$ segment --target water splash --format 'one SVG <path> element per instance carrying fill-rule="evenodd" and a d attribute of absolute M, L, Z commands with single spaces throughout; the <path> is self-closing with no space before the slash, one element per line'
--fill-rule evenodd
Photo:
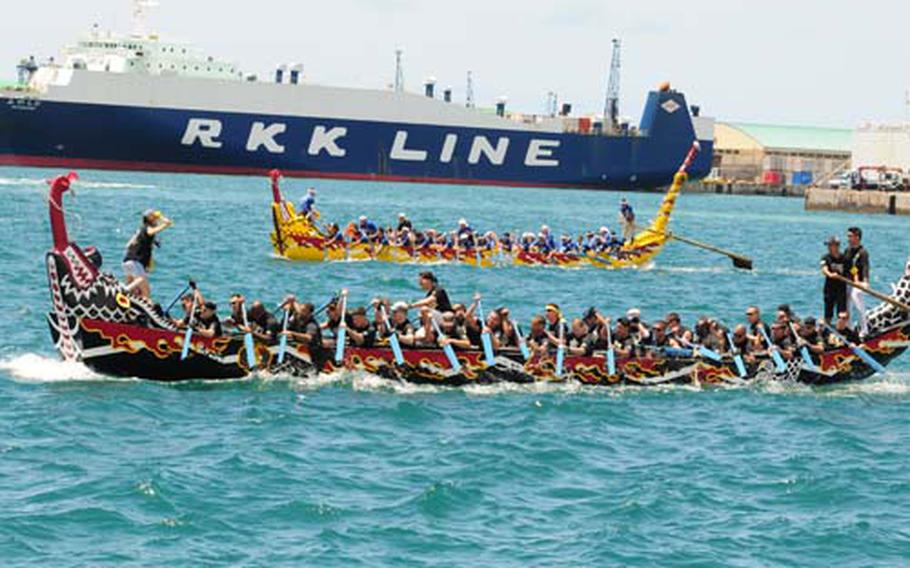
<path fill-rule="evenodd" d="M 27 353 L 0 360 L 0 371 L 6 372 L 11 376 L 16 379 L 28 382 L 48 382 L 101 380 L 104 378 L 80 363 L 66 362 L 54 357 L 50 357 L 33 353 Z"/>

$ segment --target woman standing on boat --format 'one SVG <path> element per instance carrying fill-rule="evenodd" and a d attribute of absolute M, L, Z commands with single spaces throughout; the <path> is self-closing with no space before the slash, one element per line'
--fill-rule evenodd
<path fill-rule="evenodd" d="M 153 246 L 159 246 L 155 236 L 172 225 L 172 221 L 162 215 L 161 211 L 153 210 L 148 210 L 143 214 L 141 226 L 127 244 L 126 251 L 123 261 L 123 266 L 127 285 L 138 295 L 146 298 L 150 297 L 150 286 L 147 274 L 152 268 L 152 258 Z"/>

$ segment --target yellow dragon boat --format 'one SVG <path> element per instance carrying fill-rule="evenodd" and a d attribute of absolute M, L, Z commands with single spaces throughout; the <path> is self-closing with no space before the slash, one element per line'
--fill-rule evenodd
<path fill-rule="evenodd" d="M 692 146 L 664 197 L 657 213 L 649 226 L 638 231 L 629 241 L 603 252 L 572 253 L 528 251 L 515 243 L 509 251 L 497 241 L 488 245 L 469 248 L 432 244 L 420 247 L 362 242 L 339 235 L 331 237 L 310 218 L 297 213 L 293 204 L 282 196 L 279 181 L 282 174 L 277 170 L 271 170 L 272 210 L 273 229 L 271 239 L 275 254 L 288 260 L 318 262 L 343 261 L 374 261 L 404 263 L 460 263 L 481 267 L 491 267 L 504 265 L 615 268 L 630 268 L 646 265 L 658 255 L 672 235 L 668 233 L 669 222 L 679 194 L 687 179 L 687 171 L 699 151 L 697 140 Z"/>

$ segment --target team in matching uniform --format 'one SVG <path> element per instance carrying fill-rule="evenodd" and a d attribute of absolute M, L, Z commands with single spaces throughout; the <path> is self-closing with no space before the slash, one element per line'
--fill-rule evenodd
<path fill-rule="evenodd" d="M 574 236 L 565 233 L 557 237 L 547 225 L 542 225 L 538 233 L 526 232 L 521 234 L 506 232 L 499 234 L 493 231 L 477 232 L 465 218 L 460 219 L 455 230 L 441 231 L 432 228 L 416 230 L 406 214 L 399 213 L 396 225 L 383 226 L 363 215 L 342 230 L 338 224 L 330 223 L 320 230 L 316 222 L 319 218 L 319 213 L 315 206 L 315 189 L 311 188 L 298 205 L 298 213 L 310 221 L 313 227 L 325 236 L 327 245 L 365 244 L 377 247 L 396 246 L 411 250 L 465 251 L 483 250 L 514 254 L 520 252 L 549 255 L 555 253 L 582 255 L 590 253 L 599 254 L 616 254 L 623 245 L 634 237 L 635 227 L 635 215 L 632 207 L 625 198 L 620 201 L 619 222 L 623 235 L 616 235 L 606 226 Z"/>

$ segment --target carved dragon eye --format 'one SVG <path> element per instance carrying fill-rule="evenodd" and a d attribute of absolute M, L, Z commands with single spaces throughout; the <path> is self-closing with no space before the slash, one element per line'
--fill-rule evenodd
<path fill-rule="evenodd" d="M 131 309 L 131 301 L 127 296 L 120 292 L 118 292 L 115 297 L 117 303 L 121 308 L 126 309 Z"/>

